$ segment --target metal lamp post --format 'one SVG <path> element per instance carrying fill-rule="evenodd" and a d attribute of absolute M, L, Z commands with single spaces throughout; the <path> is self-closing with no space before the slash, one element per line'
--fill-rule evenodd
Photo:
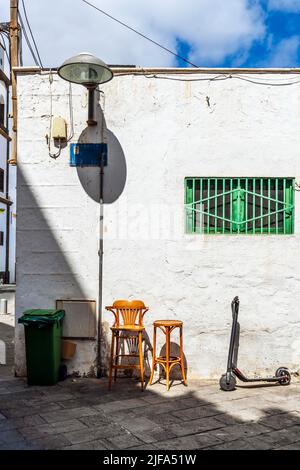
<path fill-rule="evenodd" d="M 76 56 L 67 59 L 57 70 L 59 76 L 64 79 L 72 83 L 84 85 L 88 90 L 88 118 L 87 122 L 88 126 L 94 126 L 98 124 L 94 117 L 94 92 L 98 85 L 110 81 L 113 77 L 113 73 L 107 65 L 101 60 L 89 53 L 81 53 Z M 102 301 L 102 285 L 103 263 L 103 223 L 104 219 L 103 206 L 104 161 L 102 149 L 100 156 L 100 195 L 99 199 L 100 207 L 100 225 L 99 248 L 99 293 L 98 306 L 97 339 L 97 376 L 101 377 L 101 323 Z"/>

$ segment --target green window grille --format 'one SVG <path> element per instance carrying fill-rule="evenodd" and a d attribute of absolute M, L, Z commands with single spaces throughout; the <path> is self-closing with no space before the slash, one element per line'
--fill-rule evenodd
<path fill-rule="evenodd" d="M 187 177 L 185 181 L 185 207 L 186 233 L 229 234 L 294 234 L 294 178 L 195 178 Z"/>

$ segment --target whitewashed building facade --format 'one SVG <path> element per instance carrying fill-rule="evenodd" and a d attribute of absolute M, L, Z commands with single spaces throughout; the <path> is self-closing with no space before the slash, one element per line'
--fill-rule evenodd
<path fill-rule="evenodd" d="M 239 361 L 244 371 L 273 373 L 279 365 L 298 370 L 300 361 L 300 192 L 300 70 L 234 70 L 150 69 L 114 69 L 114 79 L 103 87 L 97 98 L 97 127 L 87 128 L 87 91 L 81 86 L 72 86 L 73 136 L 70 130 L 70 86 L 55 74 L 50 88 L 49 73 L 31 69 L 20 69 L 18 73 L 18 195 L 16 316 L 20 316 L 26 308 L 51 308 L 64 305 L 68 311 L 66 336 L 75 338 L 77 350 L 73 360 L 67 364 L 69 373 L 94 375 L 99 364 L 104 373 L 107 368 L 112 317 L 104 308 L 118 298 L 140 298 L 150 307 L 145 319 L 147 336 L 152 343 L 152 324 L 155 319 L 176 318 L 184 321 L 184 349 L 189 377 L 218 378 L 225 369 L 231 322 L 230 302 L 236 294 L 240 297 L 241 340 Z M 99 235 L 101 231 L 99 200 L 99 168 L 70 167 L 70 145 L 78 143 L 106 143 L 108 163 L 104 170 L 103 255 L 99 264 Z M 49 157 L 45 136 L 49 131 L 51 108 L 53 116 L 61 116 L 67 121 L 70 140 L 56 160 Z M 24 336 L 22 324 L 16 327 L 16 370 L 19 375 L 25 374 Z M 97 321 L 100 310 L 101 325 L 101 355 L 97 357 Z M 147 360 L 151 362 L 151 354 L 148 347 Z"/>

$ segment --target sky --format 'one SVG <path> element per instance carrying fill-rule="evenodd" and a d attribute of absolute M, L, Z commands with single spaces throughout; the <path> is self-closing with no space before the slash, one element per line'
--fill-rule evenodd
<path fill-rule="evenodd" d="M 300 0 L 88 0 L 93 4 L 187 59 L 199 67 L 300 67 Z M 24 0 L 31 25 L 44 67 L 57 67 L 67 58 L 80 52 L 91 52 L 109 64 L 122 64 L 153 67 L 188 66 L 184 62 L 135 34 L 89 6 L 80 0 Z M 9 20 L 9 0 L 0 0 L 0 22 Z M 35 65 L 24 40 L 23 51 L 24 65 Z M 24 18 L 21 0 L 19 0 L 21 14 Z"/>

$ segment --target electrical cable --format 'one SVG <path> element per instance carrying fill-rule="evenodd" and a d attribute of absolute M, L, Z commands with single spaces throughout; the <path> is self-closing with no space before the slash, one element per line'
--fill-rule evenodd
<path fill-rule="evenodd" d="M 61 152 L 61 144 L 59 141 L 59 148 L 58 152 L 54 153 L 51 152 L 51 148 L 52 128 L 53 108 L 52 91 L 53 76 L 52 71 L 50 68 L 49 75 L 49 84 L 50 104 L 50 117 L 49 130 L 49 134 L 50 135 L 46 136 L 48 141 L 48 152 L 50 157 L 54 159 L 56 159 L 60 156 Z"/>
<path fill-rule="evenodd" d="M 237 76 L 232 76 L 229 78 L 233 78 L 248 82 L 255 84 L 263 85 L 268 86 L 277 86 L 275 87 L 282 86 L 287 86 L 292 85 L 298 83 L 300 83 L 300 80 L 294 81 L 287 83 L 267 83 L 256 80 L 253 80 L 245 78 L 241 76 L 235 75 Z"/>
<path fill-rule="evenodd" d="M 19 11 L 18 15 L 23 33 L 28 47 L 31 53 L 31 54 L 36 66 L 41 67 L 39 62 L 32 47 L 28 36 L 25 27 L 25 26 L 21 15 Z"/>
<path fill-rule="evenodd" d="M 31 27 L 29 22 L 25 5 L 24 0 L 22 0 L 22 4 L 25 17 L 26 22 L 32 39 L 39 61 L 41 69 L 42 67 L 43 69 L 43 65 L 36 42 L 33 35 Z"/>
<path fill-rule="evenodd" d="M 213 81 L 226 80 L 230 78 L 230 77 L 224 74 L 221 74 L 211 78 L 196 78 L 192 79 L 186 78 L 175 78 L 164 76 L 159 76 L 155 74 L 151 75 L 148 75 L 144 74 L 143 76 L 146 78 L 153 78 L 169 80 L 174 81 L 189 82 L 208 81 Z M 122 74 L 118 76 L 123 76 Z"/>
<path fill-rule="evenodd" d="M 208 82 L 217 81 L 231 79 L 237 79 L 255 84 L 267 86 L 287 86 L 295 84 L 300 83 L 300 80 L 296 80 L 286 83 L 270 83 L 262 82 L 255 80 L 248 79 L 238 75 L 223 74 L 216 76 L 212 78 L 193 78 L 195 79 L 187 78 L 173 78 L 169 76 L 160 76 L 156 74 L 151 75 L 141 74 L 134 74 L 137 75 L 141 75 L 147 78 L 163 79 L 167 80 L 187 82 L 210 81 Z M 122 76 L 126 74 L 121 74 L 117 76 Z"/>
<path fill-rule="evenodd" d="M 109 18 L 126 28 L 128 29 L 157 46 L 169 53 L 188 64 L 196 68 L 200 68 L 198 66 L 182 56 L 162 45 L 161 44 L 142 33 L 130 26 L 114 17 L 86 0 L 80 0 L 84 3 L 88 5 Z"/>

